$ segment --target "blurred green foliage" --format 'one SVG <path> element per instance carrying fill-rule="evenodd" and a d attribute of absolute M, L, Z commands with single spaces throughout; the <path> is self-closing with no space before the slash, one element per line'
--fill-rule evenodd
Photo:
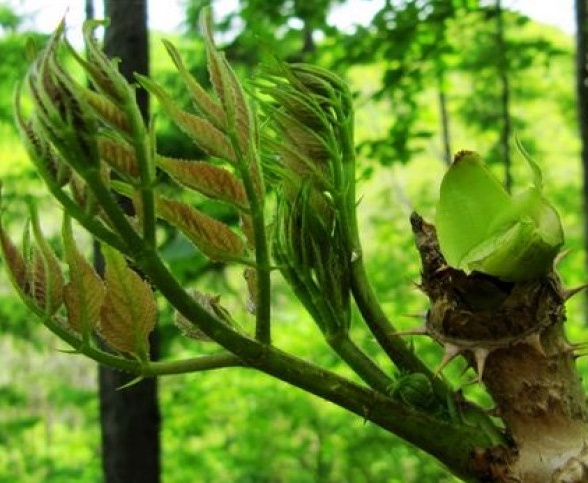
<path fill-rule="evenodd" d="M 357 482 L 376 483 L 457 482 L 432 461 L 389 434 L 333 406 L 245 368 L 163 378 L 160 391 L 163 420 L 163 481 L 167 483 L 201 482 Z M 37 325 L 12 295 L 3 272 L 0 276 L 0 433 L 0 482 L 101 482 L 96 370 L 93 364 L 74 355 L 57 352 L 65 347 Z M 370 277 L 392 319 L 401 330 L 420 323 L 408 316 L 425 312 L 427 303 L 414 284 L 419 280 L 419 262 L 410 231 L 408 215 L 415 208 L 430 220 L 443 170 L 435 85 L 424 80 L 409 96 L 412 132 L 430 134 L 406 139 L 412 146 L 404 164 L 392 163 L 391 150 L 375 151 L 378 163 L 367 159 L 365 150 L 360 157 L 359 213 Z M 586 282 L 582 246 L 579 145 L 573 116 L 572 39 L 551 28 L 528 22 L 509 32 L 514 43 L 540 38 L 546 43 L 532 59 L 519 58 L 513 105 L 520 137 L 544 169 L 547 193 L 561 214 L 571 254 L 560 264 L 565 283 L 571 286 Z M 23 75 L 23 36 L 7 31 L 0 39 L 0 177 L 10 192 L 40 200 L 45 208 L 46 194 L 41 190 L 10 125 L 10 99 L 14 82 Z M 492 151 L 497 136 L 486 111 L 493 98 L 490 77 L 480 78 L 473 63 L 450 72 L 448 91 L 454 149 L 471 148 L 485 155 Z M 391 68 L 388 58 L 361 65 L 351 60 L 344 70 L 357 94 L 357 143 L 380 142 L 402 127 L 402 112 L 390 96 L 373 96 L 382 90 L 382 71 Z M 338 368 L 338 361 L 326 347 L 315 326 L 284 284 L 278 280 L 274 293 L 277 344 L 301 356 Z M 236 291 L 238 273 L 221 266 L 210 266 L 172 233 L 166 233 L 166 257 L 177 275 L 204 291 L 224 293 L 223 301 L 235 311 L 237 320 L 246 320 L 244 297 Z M 157 119 L 159 143 L 166 154 L 194 158 L 200 155 L 161 115 Z M 164 356 L 202 353 L 201 343 L 179 337 L 169 314 L 164 314 Z M 153 75 L 179 97 L 183 95 L 168 58 L 153 36 Z M 568 331 L 573 342 L 588 340 L 582 298 L 570 301 Z M 203 50 L 199 41 L 181 39 L 177 42 L 196 76 L 203 77 Z M 415 349 L 433 367 L 439 362 L 440 350 L 427 340 L 414 338 Z M 377 346 L 357 322 L 352 333 L 365 350 L 373 354 Z M 9 196 L 4 201 L 13 217 L 7 223 L 19 229 L 25 216 Z M 472 374 L 461 375 L 458 361 L 449 367 L 446 374 L 459 386 L 467 382 Z M 318 57 L 331 64 L 340 53 L 326 49 Z M 525 167 L 521 158 L 513 165 L 515 182 Z M 42 222 L 50 229 L 57 223 L 46 210 Z M 465 391 L 481 398 L 479 387 L 464 386 Z M 473 36 L 465 43 L 470 48 L 480 47 Z M 588 368 L 582 358 L 579 364 L 587 380 Z M 464 61 L 482 61 L 468 53 Z"/>

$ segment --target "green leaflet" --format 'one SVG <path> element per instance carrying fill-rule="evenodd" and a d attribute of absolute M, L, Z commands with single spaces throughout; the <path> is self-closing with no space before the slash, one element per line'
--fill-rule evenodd
<path fill-rule="evenodd" d="M 84 343 L 89 344 L 91 335 L 99 322 L 101 309 L 105 296 L 105 287 L 104 283 L 93 267 L 82 255 L 76 245 L 70 218 L 65 214 L 62 227 L 64 258 L 68 265 L 70 278 L 63 290 L 63 297 L 67 312 L 68 325 L 74 330 L 82 335 Z"/>
<path fill-rule="evenodd" d="M 99 330 L 102 337 L 110 347 L 121 353 L 132 355 L 143 361 L 149 360 L 149 335 L 155 328 L 157 317 L 157 305 L 155 297 L 147 281 L 142 279 L 128 264 L 125 258 L 117 251 L 106 245 L 102 245 L 102 249 L 106 263 L 105 278 L 106 293 L 100 309 L 100 319 Z"/>
<path fill-rule="evenodd" d="M 436 224 L 440 248 L 449 265 L 468 271 L 477 271 L 492 275 L 506 281 L 520 282 L 532 279 L 548 273 L 552 268 L 553 261 L 564 241 L 564 237 L 560 219 L 555 209 L 542 194 L 542 176 L 539 166 L 523 152 L 533 175 L 533 186 L 513 196 L 509 195 L 483 162 L 478 153 L 462 151 L 455 156 L 454 162 L 444 177 L 441 186 L 436 218 Z"/>

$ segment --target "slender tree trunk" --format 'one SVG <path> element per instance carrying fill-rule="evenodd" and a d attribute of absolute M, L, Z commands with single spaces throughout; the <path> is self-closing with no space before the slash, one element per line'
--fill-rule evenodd
<path fill-rule="evenodd" d="M 94 19 L 95 15 L 94 3 L 93 0 L 85 0 L 85 18 L 88 20 Z"/>
<path fill-rule="evenodd" d="M 510 105 L 510 87 L 508 75 L 507 48 L 505 37 L 503 12 L 501 0 L 497 0 L 495 8 L 496 10 L 496 38 L 498 61 L 498 72 L 500 87 L 500 99 L 502 115 L 502 124 L 499 144 L 501 148 L 505 173 L 504 183 L 506 190 L 510 192 L 512 188 L 512 183 L 510 142 L 511 128 Z"/>
<path fill-rule="evenodd" d="M 160 416 L 157 398 L 157 379 L 148 379 L 123 390 L 116 390 L 128 382 L 130 376 L 101 366 L 99 373 L 102 444 L 104 481 L 108 483 L 160 483 Z M 144 74 L 149 73 L 148 50 L 147 15 L 146 0 L 106 0 L 105 5 L 105 16 L 111 20 L 105 33 L 104 46 L 105 53 L 111 57 L 121 59 L 120 70 L 127 79 L 132 80 L 134 71 Z M 147 119 L 149 110 L 148 99 L 145 90 L 137 90 L 137 100 L 143 114 Z M 157 336 L 151 339 L 152 359 L 157 359 Z M 103 264 L 100 254 L 96 253 L 97 267 Z M 121 203 L 129 213 L 132 207 L 121 199 Z"/>
<path fill-rule="evenodd" d="M 437 74 L 438 94 L 440 112 L 441 122 L 443 150 L 443 156 L 444 162 L 448 165 L 450 164 L 452 159 L 451 138 L 449 124 L 449 117 L 447 107 L 447 101 L 445 85 L 445 78 L 443 70 L 438 70 Z"/>
<path fill-rule="evenodd" d="M 302 30 L 303 38 L 303 46 L 301 50 L 302 56 L 306 56 L 315 52 L 316 50 L 316 44 L 314 40 L 314 28 L 307 19 L 304 24 L 303 31 Z"/>
<path fill-rule="evenodd" d="M 576 87 L 578 111 L 578 120 L 581 145 L 581 158 L 583 177 L 584 232 L 585 264 L 588 272 L 588 0 L 575 0 L 575 11 L 577 28 L 576 45 Z M 586 299 L 586 306 L 588 310 L 588 296 Z"/>

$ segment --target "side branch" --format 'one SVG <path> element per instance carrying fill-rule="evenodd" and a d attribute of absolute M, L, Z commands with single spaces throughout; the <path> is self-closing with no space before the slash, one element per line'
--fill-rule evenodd
<path fill-rule="evenodd" d="M 422 373 L 428 376 L 439 399 L 444 402 L 450 395 L 451 391 L 441 378 L 435 376 L 432 372 L 400 338 L 393 335 L 396 331 L 394 327 L 384 312 L 374 292 L 368 279 L 361 256 L 351 264 L 351 287 L 354 298 L 365 322 L 379 344 L 391 360 L 400 370 L 410 373 Z"/>

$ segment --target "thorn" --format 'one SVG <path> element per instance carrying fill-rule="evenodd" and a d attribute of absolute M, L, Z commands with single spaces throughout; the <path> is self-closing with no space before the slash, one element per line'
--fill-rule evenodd
<path fill-rule="evenodd" d="M 576 343 L 572 343 L 566 342 L 565 346 L 561 352 L 566 353 L 571 353 L 575 356 L 574 352 L 585 348 L 588 347 L 588 341 L 586 342 Z"/>
<path fill-rule="evenodd" d="M 541 333 L 533 333 L 520 342 L 523 343 L 534 349 L 538 353 L 546 357 L 548 357 L 542 345 L 541 340 Z"/>
<path fill-rule="evenodd" d="M 81 354 L 82 352 L 80 350 L 76 349 L 56 349 L 58 352 L 66 354 Z"/>
<path fill-rule="evenodd" d="M 422 284 L 419 283 L 412 280 L 408 280 L 408 282 L 412 287 L 420 292 L 425 293 L 425 291 Z"/>
<path fill-rule="evenodd" d="M 563 290 L 563 298 L 565 302 L 578 293 L 588 288 L 588 283 L 585 283 L 581 285 L 573 288 Z"/>
<path fill-rule="evenodd" d="M 477 382 L 480 383 L 482 382 L 485 365 L 487 357 L 490 353 L 490 349 L 480 347 L 473 350 L 475 360 L 476 364 L 476 370 L 478 375 L 477 378 Z"/>
<path fill-rule="evenodd" d="M 437 274 L 444 272 L 451 269 L 452 267 L 446 263 L 444 264 L 436 269 L 435 269 L 434 273 Z"/>
<path fill-rule="evenodd" d="M 404 317 L 411 318 L 416 318 L 422 320 L 426 320 L 428 312 L 429 311 L 424 311 L 426 312 L 407 314 L 403 314 L 400 316 Z"/>
<path fill-rule="evenodd" d="M 428 331 L 426 325 L 421 326 L 411 330 L 401 331 L 391 333 L 387 334 L 391 337 L 399 336 L 414 335 L 428 335 Z"/>
<path fill-rule="evenodd" d="M 494 406 L 485 410 L 486 414 L 491 417 L 501 417 L 501 411 L 499 407 L 498 406 Z"/>
<path fill-rule="evenodd" d="M 554 269 L 570 254 L 572 250 L 570 249 L 567 249 L 560 251 L 556 256 L 553 263 Z"/>
<path fill-rule="evenodd" d="M 444 347 L 445 351 L 441 361 L 437 368 L 435 369 L 434 374 L 435 377 L 439 375 L 442 370 L 458 355 L 462 352 L 461 348 L 455 345 L 451 344 L 446 344 Z"/>
<path fill-rule="evenodd" d="M 116 388 L 117 391 L 120 390 L 126 389 L 135 385 L 139 383 L 143 380 L 145 379 L 145 377 L 141 375 L 138 376 L 127 383 L 121 386 Z"/>

